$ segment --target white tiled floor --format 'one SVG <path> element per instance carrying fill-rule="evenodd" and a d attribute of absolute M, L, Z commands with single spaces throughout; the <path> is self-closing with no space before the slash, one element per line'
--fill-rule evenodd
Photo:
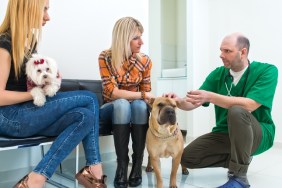
<path fill-rule="evenodd" d="M 260 155 L 254 157 L 252 162 L 249 168 L 248 177 L 251 187 L 256 188 L 277 188 L 282 187 L 281 181 L 282 177 L 282 164 L 281 160 L 282 154 L 282 147 L 278 146 L 274 146 L 268 151 Z M 227 181 L 227 170 L 222 168 L 213 168 L 197 169 L 189 170 L 190 174 L 187 176 L 181 174 L 180 167 L 177 175 L 178 187 L 183 188 L 213 188 L 219 186 L 223 184 Z M 104 172 L 108 175 L 108 179 L 107 184 L 109 188 L 113 188 L 113 180 L 115 173 L 116 165 L 115 161 L 112 161 L 104 163 Z M 169 177 L 171 168 L 171 158 L 161 159 L 162 169 L 162 174 L 165 188 L 167 188 L 169 184 Z M 138 187 L 146 188 L 155 187 L 155 180 L 154 173 L 147 173 L 143 170 L 143 176 L 142 186 Z"/>
<path fill-rule="evenodd" d="M 277 188 L 282 187 L 281 181 L 282 177 L 282 164 L 281 160 L 282 152 L 282 147 L 276 145 L 268 151 L 260 155 L 254 157 L 249 169 L 248 177 L 252 188 Z M 178 188 L 213 188 L 223 184 L 227 181 L 227 170 L 222 168 L 210 168 L 189 170 L 190 174 L 187 176 L 181 174 L 180 167 L 177 174 Z M 104 172 L 108 177 L 107 184 L 109 188 L 113 188 L 113 181 L 115 173 L 116 165 L 116 161 L 110 161 L 104 162 Z M 161 159 L 162 169 L 162 173 L 164 184 L 164 188 L 168 188 L 169 182 L 169 178 L 171 162 L 171 158 Z M 156 183 L 154 173 L 146 173 L 143 168 L 143 181 L 140 187 L 145 188 L 155 187 Z M 53 179 L 59 181 L 67 187 L 74 188 L 74 183 L 58 176 L 54 174 Z M 4 182 L 0 176 L 0 188 L 10 188 L 14 182 L 10 183 Z M 54 188 L 54 186 L 47 184 L 45 188 Z M 129 171 L 130 173 L 130 166 Z"/>

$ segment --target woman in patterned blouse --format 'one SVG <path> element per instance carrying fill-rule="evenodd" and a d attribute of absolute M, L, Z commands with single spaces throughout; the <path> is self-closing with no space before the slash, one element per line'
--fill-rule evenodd
<path fill-rule="evenodd" d="M 146 133 L 148 126 L 148 110 L 146 102 L 148 99 L 152 98 L 150 74 L 152 65 L 150 58 L 146 55 L 139 52 L 143 43 L 142 37 L 143 27 L 139 21 L 131 17 L 125 17 L 118 20 L 113 28 L 111 48 L 102 52 L 99 57 L 99 61 L 100 73 L 103 84 L 103 97 L 106 102 L 100 109 L 100 118 L 104 121 L 110 121 L 113 125 L 113 129 L 114 141 L 117 158 L 117 167 L 114 182 L 115 187 L 123 188 L 128 186 L 135 187 L 142 183 L 142 173 L 141 169 L 145 144 Z M 127 170 L 129 161 L 128 152 L 128 147 L 130 132 L 132 139 L 132 146 L 133 150 L 132 159 L 133 164 L 129 178 L 127 181 Z"/>

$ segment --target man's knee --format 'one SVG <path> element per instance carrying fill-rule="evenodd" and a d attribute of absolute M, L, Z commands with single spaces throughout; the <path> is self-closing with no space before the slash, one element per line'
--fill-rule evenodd
<path fill-rule="evenodd" d="M 228 118 L 232 118 L 236 119 L 241 116 L 248 111 L 245 110 L 245 109 L 240 106 L 236 105 L 232 106 L 228 109 Z"/>
<path fill-rule="evenodd" d="M 235 105 L 235 106 L 230 107 L 228 111 L 228 127 L 229 131 L 234 132 L 234 131 L 239 133 L 240 134 L 242 130 L 245 130 L 246 128 L 246 126 L 251 125 L 248 122 L 248 114 L 249 112 L 245 109 L 239 106 Z"/>

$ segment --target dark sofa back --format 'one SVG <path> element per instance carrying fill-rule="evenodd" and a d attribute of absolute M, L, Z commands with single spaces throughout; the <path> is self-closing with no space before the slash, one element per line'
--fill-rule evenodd
<path fill-rule="evenodd" d="M 102 95 L 102 90 L 103 92 L 102 85 L 102 81 L 100 80 L 89 80 L 71 79 L 63 79 L 62 82 L 61 86 L 60 91 L 64 92 L 64 91 L 83 90 L 88 90 L 96 94 L 96 95 L 98 99 L 100 107 L 104 103 Z M 100 136 L 111 135 L 112 133 L 112 126 L 111 124 L 100 121 L 100 125 L 99 134 Z"/>
<path fill-rule="evenodd" d="M 104 102 L 103 103 L 102 90 L 102 84 L 101 80 L 87 80 L 69 79 L 63 79 L 62 82 L 61 86 L 60 91 L 64 91 L 81 90 L 87 90 L 91 91 L 95 93 L 98 99 L 100 107 Z"/>

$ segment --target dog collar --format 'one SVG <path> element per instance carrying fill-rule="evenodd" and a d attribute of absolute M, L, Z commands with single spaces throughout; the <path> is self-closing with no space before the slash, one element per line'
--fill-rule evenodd
<path fill-rule="evenodd" d="M 173 133 L 172 135 L 168 136 L 162 136 L 157 132 L 154 130 L 150 128 L 149 128 L 153 135 L 157 137 L 158 138 L 163 139 L 167 139 L 173 137 L 175 137 L 177 134 L 179 130 L 178 126 Z"/>

